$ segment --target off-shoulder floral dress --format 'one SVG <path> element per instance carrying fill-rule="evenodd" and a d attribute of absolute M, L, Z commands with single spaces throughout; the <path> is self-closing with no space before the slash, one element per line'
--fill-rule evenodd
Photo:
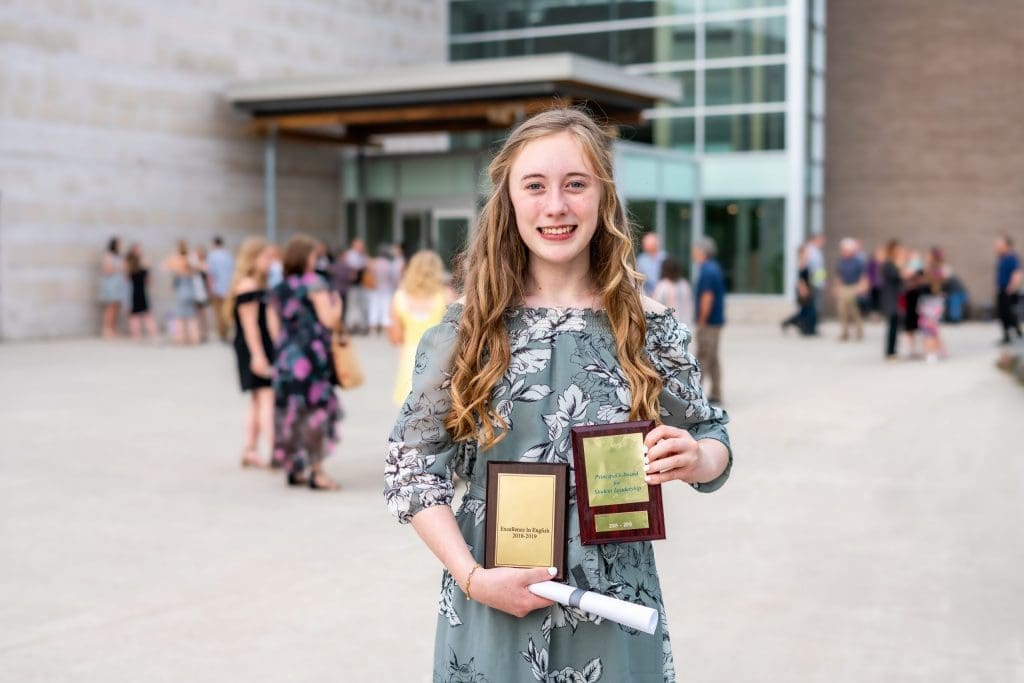
<path fill-rule="evenodd" d="M 507 371 L 493 393 L 493 403 L 512 429 L 505 439 L 483 452 L 472 442 L 453 442 L 443 424 L 450 405 L 450 360 L 463 307 L 452 305 L 441 324 L 426 333 L 418 349 L 411 392 L 401 410 L 389 440 L 384 491 L 389 509 L 404 524 L 425 507 L 452 504 L 454 471 L 469 485 L 455 518 L 476 561 L 483 563 L 486 461 L 572 462 L 569 431 L 573 426 L 627 421 L 631 391 L 616 359 L 614 339 L 605 313 L 588 309 L 515 308 L 505 314 L 511 342 L 511 360 Z M 526 681 L 636 683 L 675 681 L 675 672 L 658 575 L 651 542 L 582 546 L 580 540 L 574 481 L 570 473 L 568 583 L 655 608 L 661 616 L 657 632 L 651 636 L 558 604 L 519 619 L 465 598 L 447 570 L 442 577 L 433 674 L 434 683 L 504 683 Z M 696 438 L 714 438 L 729 446 L 725 412 L 709 405 L 702 392 L 698 366 L 687 350 L 692 335 L 668 312 L 647 315 L 646 353 L 665 382 L 660 398 L 662 422 L 687 429 Z M 732 467 L 714 481 L 693 486 L 700 491 L 714 491 L 724 484 Z"/>

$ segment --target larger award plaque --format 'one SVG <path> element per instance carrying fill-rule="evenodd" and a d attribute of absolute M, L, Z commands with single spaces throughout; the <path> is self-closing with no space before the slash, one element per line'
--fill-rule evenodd
<path fill-rule="evenodd" d="M 644 479 L 644 436 L 654 427 L 654 421 L 648 420 L 613 424 L 573 427 L 571 432 L 581 543 L 585 545 L 664 539 L 666 535 L 660 485 L 648 485 Z"/>
<path fill-rule="evenodd" d="M 507 462 L 488 462 L 485 519 L 485 568 L 502 567 L 532 568 L 537 567 L 555 567 L 558 571 L 555 579 L 564 581 L 566 573 L 566 529 L 568 485 L 568 465 L 562 464 Z"/>

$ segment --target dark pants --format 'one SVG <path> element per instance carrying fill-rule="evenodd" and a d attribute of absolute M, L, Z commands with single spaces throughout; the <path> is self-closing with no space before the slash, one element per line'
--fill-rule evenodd
<path fill-rule="evenodd" d="M 809 300 L 800 303 L 799 310 L 792 316 L 783 321 L 783 326 L 796 325 L 802 335 L 810 335 L 814 333 L 814 323 L 815 313 L 813 303 Z"/>
<path fill-rule="evenodd" d="M 1005 292 L 999 292 L 997 299 L 997 312 L 1003 328 L 1003 341 L 1010 341 L 1010 329 L 1014 331 L 1019 339 L 1022 335 L 1017 312 L 1018 295 L 1014 294 L 1009 294 Z"/>
<path fill-rule="evenodd" d="M 887 316 L 888 320 L 888 324 L 885 355 L 888 357 L 895 356 L 898 333 L 900 326 L 899 314 L 891 314 Z"/>

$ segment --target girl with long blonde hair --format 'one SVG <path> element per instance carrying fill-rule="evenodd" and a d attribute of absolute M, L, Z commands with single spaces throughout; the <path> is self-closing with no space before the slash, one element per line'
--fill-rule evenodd
<path fill-rule="evenodd" d="M 674 681 L 674 667 L 664 618 L 652 638 L 533 595 L 526 587 L 554 575 L 546 568 L 483 568 L 487 461 L 571 463 L 570 430 L 573 426 L 652 418 L 661 423 L 646 436 L 646 483 L 655 485 L 678 479 L 701 491 L 716 491 L 727 479 L 731 461 L 724 411 L 710 406 L 701 391 L 699 371 L 687 348 L 691 334 L 663 306 L 642 297 L 627 220 L 614 188 L 610 136 L 581 110 L 556 109 L 533 116 L 511 134 L 489 167 L 492 187 L 467 253 L 464 300 L 450 307 L 442 323 L 425 334 L 416 357 L 411 390 L 388 442 L 385 496 L 392 514 L 411 524 L 445 567 L 435 648 L 434 679 L 443 680 L 455 673 L 478 680 L 524 681 L 546 679 Z M 665 611 L 650 542 L 603 546 L 581 545 L 573 477 L 569 475 L 567 582 Z M 458 514 L 452 514 L 453 472 L 469 484 Z"/>
<path fill-rule="evenodd" d="M 392 299 L 389 332 L 389 340 L 402 348 L 393 399 L 396 405 L 402 405 L 411 389 L 411 379 L 417 348 L 425 331 L 441 322 L 448 302 L 444 285 L 444 268 L 440 257 L 436 252 L 425 250 L 415 254 L 409 262 Z"/>
<path fill-rule="evenodd" d="M 234 320 L 235 330 L 234 345 L 241 391 L 250 393 L 250 400 L 246 409 L 244 435 L 245 439 L 241 463 L 243 467 L 264 467 L 267 461 L 259 455 L 259 442 L 262 435 L 269 454 L 273 447 L 274 439 L 273 427 L 274 395 L 272 384 L 272 368 L 274 357 L 273 334 L 276 324 L 273 310 L 267 304 L 267 275 L 272 254 L 270 247 L 265 240 L 255 237 L 244 241 L 237 253 L 235 271 L 224 304 L 224 315 Z"/>

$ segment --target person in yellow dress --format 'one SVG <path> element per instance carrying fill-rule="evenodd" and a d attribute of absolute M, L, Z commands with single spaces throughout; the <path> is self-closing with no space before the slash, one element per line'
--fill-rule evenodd
<path fill-rule="evenodd" d="M 443 265 L 440 256 L 433 251 L 425 250 L 417 253 L 410 260 L 392 300 L 389 336 L 391 343 L 402 346 L 393 399 L 395 405 L 402 406 L 410 391 L 416 353 L 420 340 L 425 331 L 441 322 L 449 299 L 444 283 Z"/>

